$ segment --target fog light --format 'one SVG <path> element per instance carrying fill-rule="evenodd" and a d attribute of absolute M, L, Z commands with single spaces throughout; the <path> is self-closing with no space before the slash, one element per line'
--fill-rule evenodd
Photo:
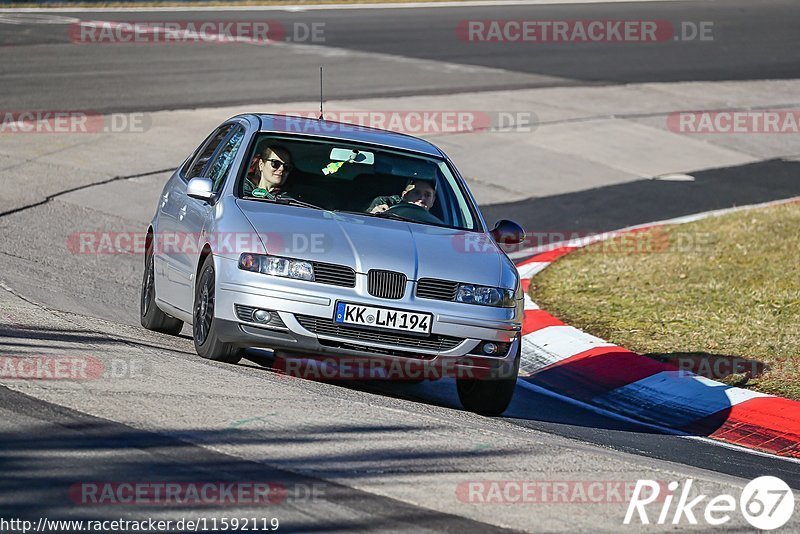
<path fill-rule="evenodd" d="M 497 353 L 499 348 L 495 343 L 488 342 L 483 344 L 483 352 L 488 355 L 493 355 Z"/>
<path fill-rule="evenodd" d="M 507 342 L 491 341 L 481 341 L 475 348 L 471 350 L 469 354 L 479 356 L 484 356 L 494 358 L 505 357 L 508 353 L 511 344 Z"/>
<path fill-rule="evenodd" d="M 258 309 L 253 313 L 253 317 L 256 322 L 263 323 L 268 323 L 271 319 L 271 313 L 266 310 L 262 310 Z"/>

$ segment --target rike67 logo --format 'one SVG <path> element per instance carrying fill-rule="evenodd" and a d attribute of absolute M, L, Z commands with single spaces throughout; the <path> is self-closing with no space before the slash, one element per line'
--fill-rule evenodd
<path fill-rule="evenodd" d="M 681 524 L 684 520 L 692 525 L 697 525 L 700 517 L 707 525 L 718 526 L 729 523 L 738 506 L 739 511 L 747 522 L 758 530 L 773 530 L 783 526 L 790 520 L 794 510 L 794 497 L 790 487 L 782 479 L 772 476 L 763 476 L 750 481 L 743 490 L 738 500 L 734 496 L 725 494 L 712 497 L 704 494 L 692 495 L 693 479 L 688 479 L 682 484 L 675 480 L 666 485 L 667 495 L 662 494 L 663 484 L 652 480 L 638 480 L 622 524 L 631 524 L 636 514 L 641 524 Z M 648 514 L 647 506 L 652 503 L 657 503 L 649 511 L 659 513 L 654 517 Z"/>

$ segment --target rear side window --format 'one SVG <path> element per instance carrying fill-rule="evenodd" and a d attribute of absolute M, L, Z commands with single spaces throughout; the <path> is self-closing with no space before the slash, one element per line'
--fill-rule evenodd
<path fill-rule="evenodd" d="M 187 170 L 185 177 L 188 180 L 200 176 L 204 168 L 219 146 L 235 126 L 230 124 L 221 127 L 211 136 L 196 157 Z"/>
<path fill-rule="evenodd" d="M 213 185 L 212 189 L 215 193 L 219 191 L 230 168 L 240 146 L 244 135 L 244 129 L 239 127 L 224 144 L 206 173 L 206 177 L 212 180 Z"/>

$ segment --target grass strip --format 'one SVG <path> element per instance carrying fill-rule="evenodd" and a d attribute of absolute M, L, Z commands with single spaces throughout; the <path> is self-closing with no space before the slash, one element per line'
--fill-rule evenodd
<path fill-rule="evenodd" d="M 533 280 L 530 296 L 545 309 L 571 325 L 636 352 L 664 361 L 671 360 L 701 375 L 733 385 L 800 400 L 800 276 L 798 272 L 800 245 L 800 203 L 736 212 L 691 223 L 653 229 L 594 244 L 560 259 Z"/>

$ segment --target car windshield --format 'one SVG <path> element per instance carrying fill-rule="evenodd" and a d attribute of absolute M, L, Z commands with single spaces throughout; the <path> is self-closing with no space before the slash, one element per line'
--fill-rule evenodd
<path fill-rule="evenodd" d="M 244 199 L 278 202 L 289 205 L 308 207 L 428 224 L 466 230 L 481 230 L 476 210 L 444 160 L 405 152 L 338 140 L 320 140 L 262 134 L 255 141 L 252 152 L 245 161 L 247 168 L 237 187 L 237 195 Z"/>

